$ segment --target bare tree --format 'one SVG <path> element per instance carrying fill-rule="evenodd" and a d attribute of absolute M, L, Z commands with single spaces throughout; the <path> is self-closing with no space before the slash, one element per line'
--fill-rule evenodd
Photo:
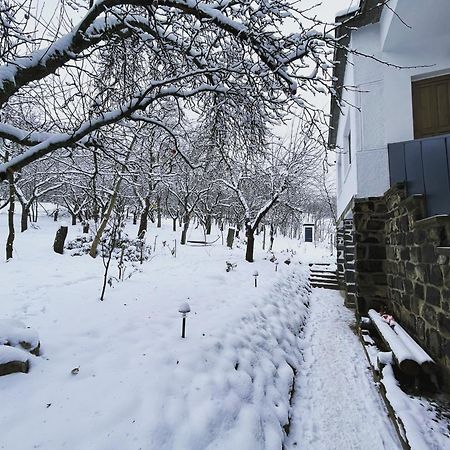
<path fill-rule="evenodd" d="M 16 123 L 3 117 L 0 123 L 0 137 L 19 144 L 27 149 L 0 166 L 0 180 L 6 180 L 8 172 L 19 170 L 31 162 L 60 148 L 95 145 L 95 131 L 126 119 L 140 121 L 142 112 L 146 112 L 147 119 L 163 125 L 159 114 L 161 102 L 171 98 L 179 105 L 196 109 L 209 94 L 239 95 L 258 105 L 264 116 L 272 121 L 283 116 L 290 108 L 300 105 L 308 112 L 315 108 L 298 96 L 297 92 L 328 93 L 333 49 L 337 44 L 326 26 L 318 22 L 321 30 L 301 24 L 303 10 L 286 0 L 269 3 L 265 1 L 217 2 L 206 3 L 181 0 L 165 0 L 154 2 L 139 0 L 98 0 L 87 8 L 80 5 L 81 20 L 76 24 L 68 26 L 66 6 L 61 2 L 60 22 L 44 28 L 42 18 L 35 19 L 30 0 L 1 0 L 1 30 L 0 109 L 8 107 L 35 110 L 41 119 L 37 124 Z M 101 90 L 93 88 L 101 73 L 98 63 L 103 48 L 119 42 L 132 42 L 143 65 L 153 68 L 129 84 L 123 95 L 117 95 L 114 85 L 105 81 Z M 297 32 L 289 35 L 281 32 L 285 17 L 297 24 Z M 119 73 L 126 74 L 130 67 L 128 62 Z M 130 52 L 125 51 L 126 60 L 131 61 Z"/>

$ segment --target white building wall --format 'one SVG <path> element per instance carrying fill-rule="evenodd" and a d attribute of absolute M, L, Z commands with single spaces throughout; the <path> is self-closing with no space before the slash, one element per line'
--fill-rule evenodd
<path fill-rule="evenodd" d="M 344 174 L 342 163 L 338 171 L 338 216 L 340 216 L 353 197 L 381 196 L 389 187 L 389 169 L 387 147 L 389 143 L 411 140 L 414 139 L 411 82 L 416 79 L 450 73 L 450 44 L 450 27 L 435 29 L 433 33 L 424 33 L 416 22 L 412 30 L 408 29 L 388 10 L 383 15 L 380 23 L 367 26 L 352 32 L 351 46 L 362 53 L 398 66 L 415 68 L 399 68 L 379 63 L 375 59 L 359 56 L 350 57 L 347 65 L 344 85 L 356 87 L 354 92 L 344 91 L 343 97 L 346 102 L 352 104 L 357 108 L 345 107 L 343 116 L 341 116 L 337 133 L 337 146 L 345 149 L 345 137 L 350 126 L 354 154 L 352 165 Z M 415 10 L 411 20 L 421 21 L 421 26 L 434 27 L 427 23 L 426 12 L 430 7 L 423 4 Z M 439 0 L 434 4 L 443 7 L 442 14 L 447 16 L 450 24 L 450 7 Z M 436 20 L 438 12 L 433 10 L 430 20 Z M 395 4 L 406 6 L 405 0 L 398 0 Z M 405 36 L 405 27 L 408 31 L 407 40 Z"/>
<path fill-rule="evenodd" d="M 343 93 L 343 113 L 340 119 L 337 135 L 337 205 L 338 215 L 340 215 L 346 206 L 351 200 L 357 190 L 357 173 L 355 161 L 355 149 L 358 148 L 360 135 L 356 130 L 358 126 L 357 119 L 357 109 L 349 105 L 355 105 L 356 99 L 356 93 L 352 90 L 345 90 Z M 344 85 L 350 86 L 354 85 L 353 70 L 346 70 Z M 351 148 L 349 149 L 347 143 L 347 139 L 349 131 L 352 133 L 352 139 Z M 348 165 L 348 152 L 352 151 L 352 163 Z"/>

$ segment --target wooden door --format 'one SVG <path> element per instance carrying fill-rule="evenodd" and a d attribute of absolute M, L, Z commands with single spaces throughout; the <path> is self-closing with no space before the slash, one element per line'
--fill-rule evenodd
<path fill-rule="evenodd" d="M 444 76 L 436 77 L 418 81 L 412 82 L 413 113 L 414 127 L 414 138 L 417 139 L 450 133 L 450 74 Z"/>

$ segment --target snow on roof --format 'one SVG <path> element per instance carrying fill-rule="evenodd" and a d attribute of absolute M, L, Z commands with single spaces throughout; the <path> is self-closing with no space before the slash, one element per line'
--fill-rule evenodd
<path fill-rule="evenodd" d="M 354 2 L 355 4 L 355 0 L 352 0 L 349 7 L 336 12 L 336 18 L 339 17 L 348 15 L 352 14 L 356 12 L 360 9 L 360 0 L 356 0 L 356 4 L 353 5 Z"/>

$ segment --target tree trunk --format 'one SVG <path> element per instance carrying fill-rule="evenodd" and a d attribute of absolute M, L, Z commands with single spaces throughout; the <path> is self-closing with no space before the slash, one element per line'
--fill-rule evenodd
<path fill-rule="evenodd" d="M 71 212 L 71 214 L 70 212 L 72 220 L 71 224 L 73 225 L 76 225 L 76 214 L 75 214 Z"/>
<path fill-rule="evenodd" d="M 99 208 L 97 203 L 95 203 L 93 209 L 92 215 L 94 222 L 94 223 L 98 223 L 99 217 Z"/>
<path fill-rule="evenodd" d="M 177 224 L 177 218 L 172 218 L 173 222 L 173 231 L 176 232 Z"/>
<path fill-rule="evenodd" d="M 107 209 L 102 219 L 102 221 L 98 229 L 92 244 L 89 254 L 91 257 L 96 258 L 98 245 L 100 244 L 101 238 L 106 227 L 115 205 L 120 187 L 122 178 L 118 177 L 115 183 L 114 190 L 112 195 Z"/>
<path fill-rule="evenodd" d="M 190 220 L 188 216 L 185 216 L 184 221 L 183 227 L 180 244 L 183 245 L 187 244 L 186 243 L 187 237 L 187 233 L 189 226 L 189 222 Z"/>
<path fill-rule="evenodd" d="M 21 232 L 23 232 L 27 230 L 28 228 L 28 224 L 29 210 L 30 209 L 25 206 L 22 205 L 21 220 Z"/>
<path fill-rule="evenodd" d="M 208 214 L 206 218 L 206 234 L 209 235 L 211 234 L 212 222 L 212 218 L 210 214 Z"/>
<path fill-rule="evenodd" d="M 254 229 L 250 227 L 247 227 L 246 235 L 247 237 L 246 255 L 245 259 L 249 262 L 253 262 L 254 260 Z"/>
<path fill-rule="evenodd" d="M 274 240 L 274 229 L 273 225 L 271 225 L 270 230 L 270 246 L 269 251 L 272 251 Z"/>
<path fill-rule="evenodd" d="M 264 224 L 263 231 L 263 240 L 262 249 L 265 250 L 266 238 L 266 228 Z"/>
<path fill-rule="evenodd" d="M 38 219 L 38 202 L 36 199 L 36 201 L 32 203 L 31 207 L 31 211 L 32 215 L 31 219 L 33 223 L 36 223 Z"/>
<path fill-rule="evenodd" d="M 55 252 L 59 254 L 63 254 L 64 250 L 64 245 L 68 232 L 68 227 L 66 226 L 61 226 L 57 231 L 54 242 L 54 244 L 53 248 Z"/>
<path fill-rule="evenodd" d="M 145 204 L 144 208 L 141 213 L 140 218 L 140 220 L 138 232 L 138 236 L 139 238 L 143 238 L 143 237 L 147 231 L 148 225 L 148 218 L 150 206 L 150 202 L 148 198 L 145 199 Z"/>
<path fill-rule="evenodd" d="M 8 226 L 9 232 L 6 243 L 6 260 L 12 259 L 13 255 L 13 245 L 15 236 L 14 223 L 15 196 L 14 176 L 11 172 L 9 175 L 8 173 L 9 191 L 9 199 L 8 222 Z"/>
<path fill-rule="evenodd" d="M 57 208 L 54 213 L 54 222 L 57 222 L 58 218 L 59 211 Z"/>
<path fill-rule="evenodd" d="M 235 232 L 235 230 L 231 228 L 229 228 L 227 234 L 227 240 L 226 238 L 227 246 L 230 248 L 232 248 L 234 240 Z"/>
<path fill-rule="evenodd" d="M 157 228 L 161 228 L 161 223 L 162 219 L 161 212 L 161 200 L 159 196 L 157 196 Z"/>

